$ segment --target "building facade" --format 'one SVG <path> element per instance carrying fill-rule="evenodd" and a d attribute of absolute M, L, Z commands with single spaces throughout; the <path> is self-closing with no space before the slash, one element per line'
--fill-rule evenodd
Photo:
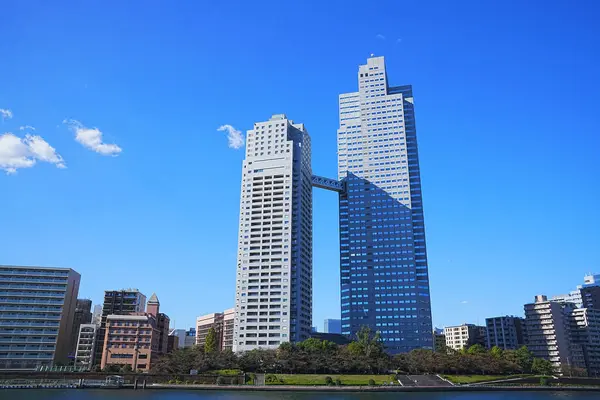
<path fill-rule="evenodd" d="M 442 332 L 433 331 L 434 339 L 434 350 L 437 352 L 445 352 L 447 351 L 446 342 L 446 337 L 443 332 L 443 329 Z"/>
<path fill-rule="evenodd" d="M 198 317 L 196 328 L 194 332 L 194 336 L 196 341 L 196 345 L 200 346 L 204 346 L 208 333 L 211 328 L 215 330 L 217 341 L 217 346 L 221 351 L 228 350 L 232 350 L 234 337 L 234 328 L 235 308 L 230 308 L 221 313 L 213 313 Z"/>
<path fill-rule="evenodd" d="M 576 290 L 572 291 L 567 294 L 558 295 L 553 297 L 551 301 L 556 301 L 566 303 L 574 303 L 579 308 L 600 308 L 600 275 L 596 274 L 589 274 L 584 277 L 584 282 L 582 285 L 578 285 Z M 584 300 L 584 296 L 588 298 Z"/>
<path fill-rule="evenodd" d="M 311 145 L 310 137 L 303 124 L 296 124 L 284 115 L 274 115 L 266 122 L 255 123 L 253 129 L 247 132 L 247 141 L 245 159 L 243 163 L 242 176 L 236 281 L 236 294 L 233 345 L 233 351 L 243 351 L 259 348 L 277 348 L 281 343 L 302 341 L 310 336 L 312 319 L 312 190 Z"/>
<path fill-rule="evenodd" d="M 146 312 L 154 316 L 156 321 L 156 327 L 159 336 L 158 341 L 158 353 L 163 354 L 167 352 L 168 346 L 168 342 L 170 319 L 166 314 L 160 312 L 160 303 L 156 294 L 154 292 L 151 297 L 147 300 Z"/>
<path fill-rule="evenodd" d="M 565 365 L 576 367 L 585 367 L 581 346 L 575 346 L 571 334 L 571 314 L 576 308 L 575 304 L 548 300 L 546 296 L 537 295 L 534 302 L 524 305 L 525 315 L 525 325 L 527 333 L 527 347 L 537 357 L 549 360 L 558 373 Z"/>
<path fill-rule="evenodd" d="M 413 95 L 411 85 L 393 87 L 389 85 L 383 57 L 373 57 L 358 68 L 358 91 L 339 95 L 338 164 L 338 179 L 345 182 L 346 190 L 340 194 L 340 240 L 342 333 L 353 336 L 365 325 L 380 333 L 388 352 L 392 353 L 407 352 L 416 348 L 433 348 L 433 342 L 428 269 Z"/>
<path fill-rule="evenodd" d="M 78 339 L 79 332 L 79 328 L 81 324 L 87 324 L 91 323 L 92 319 L 92 313 L 91 311 L 92 301 L 88 299 L 77 299 L 76 303 L 76 307 L 73 320 L 72 336 L 71 340 L 70 351 L 70 356 L 74 356 L 76 351 Z"/>
<path fill-rule="evenodd" d="M 101 367 L 103 370 L 108 364 L 130 365 L 133 371 L 149 372 L 157 358 L 168 352 L 169 327 L 170 319 L 166 314 L 160 312 L 160 302 L 154 292 L 146 304 L 146 312 L 137 312 L 126 315 L 107 315 Z"/>
<path fill-rule="evenodd" d="M 152 315 L 144 313 L 126 315 L 110 315 L 106 316 L 105 331 L 101 361 L 101 368 L 104 369 L 109 365 L 130 365 L 133 371 L 149 372 L 153 363 L 159 355 L 159 333 L 156 327 L 156 318 Z"/>
<path fill-rule="evenodd" d="M 525 319 L 513 316 L 501 316 L 486 319 L 487 346 L 491 348 L 495 346 L 505 350 L 512 350 L 517 349 L 525 345 L 526 335 L 524 329 L 524 320 Z"/>
<path fill-rule="evenodd" d="M 97 340 L 95 348 L 95 363 L 99 364 L 102 359 L 102 354 L 104 349 L 104 345 L 107 319 L 108 315 L 125 315 L 137 313 L 144 313 L 146 301 L 146 296 L 137 289 L 123 289 L 121 290 L 113 290 L 105 291 L 104 300 L 102 308 L 102 313 L 100 319 L 100 324 L 97 335 Z"/>
<path fill-rule="evenodd" d="M 600 310 L 600 286 L 584 286 L 580 289 L 581 299 L 581 307 L 584 308 L 596 309 Z"/>
<path fill-rule="evenodd" d="M 90 371 L 94 364 L 96 337 L 98 325 L 93 323 L 89 324 L 80 324 L 75 354 L 75 367 Z"/>
<path fill-rule="evenodd" d="M 600 376 L 600 310 L 589 308 L 578 308 L 571 311 L 571 325 L 570 323 L 572 341 L 575 346 L 581 346 L 582 358 L 589 377 L 596 377 Z"/>
<path fill-rule="evenodd" d="M 80 275 L 72 269 L 13 266 L 0 266 L 0 370 L 33 370 L 42 366 L 52 366 L 56 363 L 69 363 L 68 357 L 71 346 L 73 324 L 80 281 Z"/>
<path fill-rule="evenodd" d="M 457 351 L 478 344 L 486 347 L 486 329 L 485 327 L 472 324 L 463 324 L 458 326 L 445 327 L 444 332 L 446 347 Z"/>
<path fill-rule="evenodd" d="M 330 333 L 341 334 L 341 320 L 339 319 L 325 319 L 324 322 L 324 333 Z"/>

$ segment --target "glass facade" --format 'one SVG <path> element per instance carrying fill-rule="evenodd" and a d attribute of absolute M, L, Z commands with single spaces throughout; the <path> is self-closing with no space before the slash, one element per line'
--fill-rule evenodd
<path fill-rule="evenodd" d="M 338 131 L 338 179 L 345 181 L 346 190 L 340 194 L 340 242 L 342 334 L 354 336 L 363 325 L 380 332 L 387 350 L 391 353 L 406 352 L 416 348 L 433 348 L 429 284 L 422 199 L 412 90 L 411 86 L 388 87 L 384 57 L 374 57 L 359 68 L 359 91 L 340 95 L 340 127 Z"/>
<path fill-rule="evenodd" d="M 79 274 L 70 269 L 62 269 L 31 267 L 0 266 L 0 370 L 33 370 L 42 366 L 51 366 L 56 362 L 66 363 L 72 340 L 71 332 L 80 278 Z"/>

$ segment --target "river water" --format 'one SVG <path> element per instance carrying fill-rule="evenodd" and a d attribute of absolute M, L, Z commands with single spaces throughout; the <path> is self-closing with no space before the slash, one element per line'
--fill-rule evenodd
<path fill-rule="evenodd" d="M 57 390 L 39 390 L 35 389 L 23 390 L 9 390 L 0 390 L 0 400 L 258 400 L 262 399 L 271 400 L 410 400 L 569 400 L 600 400 L 600 393 L 595 392 L 465 392 L 443 393 L 341 393 L 297 392 L 244 392 L 216 391 L 148 390 L 144 391 L 122 390 Z"/>

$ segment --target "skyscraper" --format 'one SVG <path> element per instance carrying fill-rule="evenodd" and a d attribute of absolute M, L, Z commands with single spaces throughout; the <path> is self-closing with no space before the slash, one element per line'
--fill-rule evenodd
<path fill-rule="evenodd" d="M 240 208 L 240 222 L 239 226 L 233 347 L 233 351 L 244 351 L 260 347 L 275 348 L 282 342 L 297 342 L 310 337 L 312 318 L 312 212 L 311 147 L 310 137 L 303 124 L 296 124 L 284 115 L 274 115 L 266 122 L 255 123 L 253 129 L 247 132 L 246 158 L 243 163 Z"/>
<path fill-rule="evenodd" d="M 427 257 L 412 87 L 408 85 L 393 87 L 389 85 L 383 57 L 371 57 L 358 70 L 358 91 L 339 95 L 338 163 L 338 179 L 345 181 L 345 190 L 340 195 L 340 241 L 342 334 L 353 335 L 364 325 L 379 332 L 389 353 L 405 352 L 417 348 L 433 348 L 433 342 Z"/>

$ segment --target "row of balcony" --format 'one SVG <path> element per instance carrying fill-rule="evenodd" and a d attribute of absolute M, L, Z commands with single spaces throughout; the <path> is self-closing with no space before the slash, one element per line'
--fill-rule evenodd
<path fill-rule="evenodd" d="M 26 297 L 41 297 L 48 298 L 46 297 L 55 298 L 64 298 L 65 294 L 66 293 L 62 292 L 63 293 L 47 291 L 49 292 L 43 292 L 21 291 L 0 291 L 0 296 Z"/>
<path fill-rule="evenodd" d="M 59 326 L 59 322 L 34 322 L 12 321 L 0 321 L 0 327 L 4 326 L 15 327 L 38 327 L 42 328 L 49 327 L 57 327 Z"/>
<path fill-rule="evenodd" d="M 0 298 L 0 304 L 35 304 L 55 306 L 63 306 L 63 300 L 40 299 L 36 298 L 28 298 L 24 299 L 20 298 Z"/>
<path fill-rule="evenodd" d="M 12 320 L 17 323 L 19 323 L 13 320 L 27 319 L 28 320 L 41 320 L 60 321 L 61 317 L 60 315 L 52 314 L 24 314 L 4 313 L 0 313 L 0 320 Z"/>
<path fill-rule="evenodd" d="M 54 356 L 52 353 L 36 354 L 27 354 L 13 353 L 15 354 L 9 353 L 0 353 L 0 359 L 34 359 L 41 360 L 39 359 L 48 360 L 52 360 Z"/>

